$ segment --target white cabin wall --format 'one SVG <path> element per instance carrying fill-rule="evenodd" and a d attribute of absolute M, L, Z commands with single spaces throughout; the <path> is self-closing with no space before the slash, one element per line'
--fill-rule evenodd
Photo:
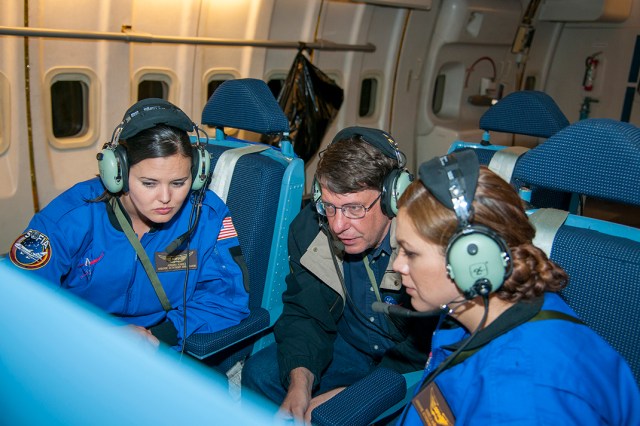
<path fill-rule="evenodd" d="M 527 67 L 527 74 L 535 76 L 539 82 L 537 88 L 546 92 L 554 98 L 571 123 L 579 119 L 580 108 L 585 96 L 598 99 L 598 103 L 592 103 L 589 118 L 611 118 L 621 121 L 626 88 L 638 89 L 638 82 L 629 82 L 630 67 L 637 40 L 640 35 L 640 2 L 636 1 L 631 4 L 628 18 L 623 21 L 568 22 L 556 21 L 541 21 L 537 24 L 542 28 L 553 27 L 558 33 L 555 44 L 545 44 L 545 39 L 539 40 L 537 30 L 532 47 L 531 65 Z M 597 57 L 600 61 L 597 67 L 592 91 L 585 91 L 582 86 L 586 58 L 597 52 L 603 52 Z M 629 122 L 640 126 L 640 94 L 634 89 L 633 105 Z M 540 79 L 541 70 L 546 70 Z M 625 4 L 624 0 L 616 3 Z M 540 56 L 544 51 L 546 55 Z"/>
<path fill-rule="evenodd" d="M 41 209 L 60 193 L 78 181 L 90 178 L 97 173 L 96 153 L 113 129 L 106 130 L 105 122 L 119 120 L 123 110 L 117 103 L 121 93 L 123 106 L 128 104 L 129 99 L 126 45 L 122 43 L 32 37 L 28 39 L 28 75 L 30 82 L 29 111 L 26 94 L 23 37 L 1 37 L 3 57 L 2 67 L 11 69 L 8 78 L 11 91 L 12 116 L 11 121 L 12 147 L 4 154 L 0 154 L 3 162 L 0 167 L 2 174 L 8 173 L 12 176 L 7 182 L 17 179 L 11 190 L 0 196 L 3 206 L 0 220 L 3 230 L 0 236 L 0 252 L 4 251 L 26 226 L 36 209 Z M 120 31 L 123 15 L 127 13 L 128 3 L 118 3 L 125 8 L 116 9 L 111 2 L 101 2 L 98 7 L 92 2 L 80 2 L 42 0 L 29 2 L 28 14 L 29 27 L 79 31 Z M 61 72 L 77 72 L 91 77 L 90 101 L 88 124 L 81 144 L 60 144 L 51 131 L 51 111 L 50 88 L 51 80 Z M 19 27 L 24 26 L 23 1 L 3 2 L 1 18 L 4 25 Z M 36 190 L 32 191 L 29 158 L 28 114 L 30 113 L 34 162 L 33 175 L 37 182 Z M 113 97 L 105 97 L 103 92 L 106 88 Z"/>
<path fill-rule="evenodd" d="M 192 45 L 156 43 L 131 43 L 129 50 L 129 65 L 127 71 L 130 92 L 126 99 L 127 106 L 137 101 L 138 78 L 146 73 L 156 73 L 169 76 L 170 80 L 168 100 L 181 108 L 193 121 L 198 122 L 196 112 L 191 105 L 196 47 Z M 167 0 L 133 0 L 131 6 L 130 24 L 133 33 L 147 33 L 156 36 L 191 37 L 198 37 L 199 0 L 182 0 L 178 2 Z"/>
<path fill-rule="evenodd" d="M 435 2 L 430 10 L 410 10 L 408 17 L 393 90 L 393 105 L 391 111 L 391 124 L 390 129 L 401 149 L 407 158 L 407 167 L 411 172 L 415 173 L 417 169 L 416 158 L 416 122 L 418 115 L 418 105 L 420 105 L 420 90 L 422 82 L 422 74 L 426 66 L 426 58 L 428 54 L 428 49 L 436 23 L 437 12 L 439 4 Z"/>
<path fill-rule="evenodd" d="M 96 153 L 107 137 L 103 122 L 111 117 L 114 124 L 116 119 L 105 105 L 116 108 L 119 102 L 110 96 L 103 99 L 103 91 L 126 96 L 120 104 L 125 105 L 129 102 L 129 92 L 121 93 L 123 86 L 128 87 L 128 73 L 126 61 L 121 61 L 128 46 L 119 43 L 89 40 L 76 40 L 45 38 L 30 38 L 30 48 L 32 88 L 31 97 L 33 124 L 33 135 L 40 206 L 43 207 L 62 191 L 79 181 L 90 178 L 97 173 Z M 93 134 L 82 147 L 58 145 L 51 132 L 50 85 L 47 79 L 59 72 L 77 72 L 93 76 L 88 131 Z M 126 11 L 113 9 L 111 3 L 104 3 L 97 12 L 94 2 L 57 2 L 53 0 L 42 0 L 38 2 L 30 2 L 30 27 L 85 31 L 120 31 L 121 21 Z"/>
<path fill-rule="evenodd" d="M 480 94 L 481 78 L 494 78 L 490 61 L 480 59 L 489 56 L 496 65 L 495 84 L 505 84 L 504 95 L 515 90 L 515 57 L 511 52 L 512 41 L 523 12 L 522 3 L 510 0 L 442 0 L 439 5 L 436 26 L 430 43 L 422 80 L 417 122 L 416 154 L 415 163 L 419 164 L 437 155 L 443 155 L 455 140 L 479 141 L 482 133 L 478 127 L 480 117 L 489 107 L 472 105 L 466 101 L 470 95 Z M 446 82 L 442 106 L 440 113 L 435 113 L 432 106 L 437 75 L 446 75 Z M 498 136 L 492 142 L 505 144 Z"/>
<path fill-rule="evenodd" d="M 309 0 L 305 1 L 293 0 L 275 0 L 269 27 L 269 39 L 273 40 L 294 41 L 313 41 L 319 15 L 322 5 L 322 0 Z M 266 52 L 265 65 L 265 80 L 272 76 L 279 76 L 283 78 L 287 75 L 297 52 L 293 49 L 270 49 Z"/>
<path fill-rule="evenodd" d="M 202 0 L 202 10 L 198 25 L 199 29 L 197 36 L 202 37 L 229 40 L 268 40 L 272 16 L 277 2 L 273 0 L 240 0 L 236 1 L 216 0 Z M 193 104 L 195 121 L 200 123 L 202 110 L 207 100 L 207 84 L 212 76 L 218 76 L 238 78 L 245 78 L 249 77 L 262 79 L 265 72 L 267 49 L 260 47 L 207 46 L 198 46 L 195 65 L 192 74 L 193 90 L 191 94 Z"/>

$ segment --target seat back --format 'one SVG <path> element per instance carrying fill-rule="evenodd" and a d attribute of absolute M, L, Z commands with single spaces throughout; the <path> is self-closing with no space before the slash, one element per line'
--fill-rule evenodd
<path fill-rule="evenodd" d="M 640 334 L 636 325 L 640 319 L 640 229 L 592 218 L 542 210 L 534 213 L 531 218 L 536 228 L 535 244 L 544 249 L 548 255 L 569 273 L 569 284 L 561 295 L 583 320 L 606 340 L 626 359 L 640 384 L 640 347 L 637 343 Z M 635 206 L 640 206 L 640 189 L 637 184 L 640 180 L 640 129 L 631 124 L 609 119 L 587 119 L 567 126 L 521 158 L 515 176 L 523 184 L 576 193 Z"/>
<path fill-rule="evenodd" d="M 628 204 L 640 205 L 640 145 L 640 129 L 631 124 L 610 119 L 594 118 L 580 121 L 570 125 L 551 137 L 544 143 L 534 148 L 521 158 L 513 175 L 521 185 L 538 186 L 556 190 L 570 192 Z"/>
<path fill-rule="evenodd" d="M 560 214 L 556 212 L 543 210 L 533 211 L 530 217 L 537 230 L 535 244 L 544 249 L 550 258 L 566 270 L 569 275 L 569 284 L 560 294 L 576 312 L 582 320 L 602 337 L 627 360 L 637 381 L 640 385 L 640 332 L 637 324 L 640 320 L 640 229 L 591 218 L 564 213 L 557 222 L 553 220 L 547 213 Z M 540 240 L 541 234 L 545 241 Z"/>
<path fill-rule="evenodd" d="M 248 269 L 250 280 L 250 308 L 262 307 L 270 311 L 272 323 L 281 311 L 280 298 L 288 268 L 288 259 L 287 238 L 289 225 L 300 209 L 304 184 L 304 170 L 300 160 L 287 157 L 275 148 L 265 145 L 266 151 L 248 154 L 240 158 L 235 165 L 226 202 L 231 213 Z M 246 147 L 248 142 L 233 139 L 215 140 L 208 148 L 212 156 L 212 168 L 217 166 L 222 154 L 231 149 Z"/>
<path fill-rule="evenodd" d="M 304 165 L 301 159 L 295 157 L 292 146 L 286 139 L 289 127 L 287 119 L 264 81 L 253 79 L 226 80 L 213 94 L 203 110 L 202 123 L 216 128 L 216 137 L 208 142 L 207 149 L 212 155 L 213 176 L 210 188 L 217 190 L 229 208 L 247 266 L 250 286 L 249 305 L 251 315 L 238 326 L 216 333 L 195 335 L 188 339 L 187 349 L 194 357 L 205 358 L 251 336 L 262 333 L 274 324 L 282 309 L 281 295 L 286 285 L 285 278 L 288 272 L 288 258 L 287 239 L 289 225 L 301 208 L 304 185 Z M 263 134 L 282 134 L 284 138 L 281 149 L 269 145 L 259 144 L 227 137 L 224 132 L 224 127 L 231 127 Z M 260 340 L 252 339 L 249 349 L 258 350 L 270 343 L 272 336 Z M 236 359 L 246 355 L 249 351 L 245 350 L 228 359 Z"/>

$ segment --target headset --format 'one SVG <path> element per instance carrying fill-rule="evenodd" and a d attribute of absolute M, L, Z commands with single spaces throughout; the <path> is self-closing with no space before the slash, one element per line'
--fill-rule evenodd
<path fill-rule="evenodd" d="M 479 164 L 476 154 L 470 149 L 435 158 L 422 164 L 419 169 L 419 179 L 439 202 L 455 212 L 459 228 L 450 239 L 446 249 L 446 268 L 449 275 L 468 301 L 479 295 L 485 296 L 499 289 L 512 271 L 511 254 L 508 246 L 502 237 L 488 227 L 473 223 L 473 202 L 479 174 Z"/>
<path fill-rule="evenodd" d="M 203 188 L 209 176 L 211 158 L 209 153 L 200 141 L 200 129 L 182 110 L 165 100 L 157 98 L 147 98 L 136 103 L 127 110 L 122 121 L 114 130 L 110 141 L 105 144 L 97 156 L 100 178 L 106 189 L 111 193 L 128 192 L 128 183 L 129 163 L 126 148 L 118 143 L 121 138 L 125 140 L 159 124 L 163 124 L 174 127 L 187 132 L 196 132 L 196 144 L 192 146 L 192 165 L 191 169 L 192 181 L 191 190 L 197 191 Z"/>
<path fill-rule="evenodd" d="M 406 157 L 399 149 L 397 144 L 393 138 L 387 133 L 378 129 L 354 126 L 345 128 L 336 134 L 330 145 L 339 140 L 358 137 L 384 154 L 384 155 L 397 161 L 397 166 L 385 176 L 381 190 L 380 204 L 383 212 L 387 217 L 392 218 L 398 213 L 397 202 L 402 194 L 413 180 L 413 175 L 411 175 L 405 167 L 406 163 Z M 321 200 L 321 187 L 317 179 L 314 176 L 312 198 L 315 205 Z"/>

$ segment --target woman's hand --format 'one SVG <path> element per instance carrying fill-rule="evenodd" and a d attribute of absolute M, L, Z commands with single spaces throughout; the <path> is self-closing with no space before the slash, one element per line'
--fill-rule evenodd
<path fill-rule="evenodd" d="M 135 325 L 128 325 L 127 327 L 139 336 L 143 340 L 150 344 L 155 348 L 159 348 L 160 341 L 147 329 L 143 327 Z"/>

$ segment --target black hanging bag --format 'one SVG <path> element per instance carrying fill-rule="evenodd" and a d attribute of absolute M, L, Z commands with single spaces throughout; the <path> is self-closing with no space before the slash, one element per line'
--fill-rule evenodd
<path fill-rule="evenodd" d="M 299 50 L 295 58 L 278 98 L 279 103 L 289 121 L 290 127 L 290 138 L 295 152 L 305 163 L 317 153 L 327 129 L 337 114 L 344 98 L 343 89 L 317 67 L 312 64 L 304 54 L 303 50 Z"/>

